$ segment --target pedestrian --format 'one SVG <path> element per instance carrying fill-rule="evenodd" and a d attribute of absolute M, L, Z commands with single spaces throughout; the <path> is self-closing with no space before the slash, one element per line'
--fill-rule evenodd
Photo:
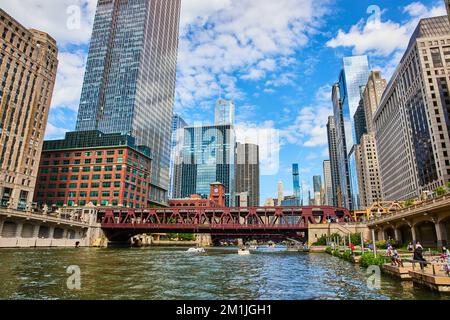
<path fill-rule="evenodd" d="M 390 257 L 392 256 L 393 250 L 393 248 L 390 244 L 387 248 L 387 256 Z"/>
<path fill-rule="evenodd" d="M 416 244 L 416 249 L 419 248 L 423 251 L 423 247 L 418 240 Z"/>
<path fill-rule="evenodd" d="M 416 245 L 416 250 L 415 248 L 413 259 L 413 263 L 418 262 L 422 271 L 424 270 L 424 269 L 427 265 L 426 260 L 423 256 L 423 248 L 418 242 L 419 246 Z"/>
<path fill-rule="evenodd" d="M 403 264 L 399 254 L 398 250 L 394 248 L 393 253 L 392 259 L 392 263 L 393 265 L 397 265 L 399 267 L 403 267 Z"/>
<path fill-rule="evenodd" d="M 409 252 L 413 252 L 414 251 L 414 247 L 412 243 L 410 241 L 407 247 L 407 249 Z"/>

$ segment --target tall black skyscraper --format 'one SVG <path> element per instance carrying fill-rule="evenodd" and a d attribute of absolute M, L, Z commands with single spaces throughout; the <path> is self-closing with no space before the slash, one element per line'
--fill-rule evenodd
<path fill-rule="evenodd" d="M 152 154 L 150 200 L 155 203 L 166 203 L 169 183 L 169 175 L 171 136 L 171 129 L 175 88 L 181 0 L 99 0 L 94 24 L 76 127 L 76 131 L 99 130 L 105 133 L 128 133 L 134 136 L 137 144 L 150 147 Z"/>

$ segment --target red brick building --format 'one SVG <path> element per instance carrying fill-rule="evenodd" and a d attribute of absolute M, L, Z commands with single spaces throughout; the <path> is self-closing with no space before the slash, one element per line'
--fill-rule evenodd
<path fill-rule="evenodd" d="M 37 184 L 34 200 L 39 206 L 45 205 L 58 207 L 78 205 L 82 206 L 91 203 L 95 205 L 136 208 L 147 208 L 149 197 L 151 161 L 149 148 L 136 146 L 134 138 L 128 135 L 114 134 L 104 134 L 98 131 L 66 133 L 65 140 L 45 141 L 39 168 Z"/>
<path fill-rule="evenodd" d="M 226 190 L 225 186 L 221 183 L 212 183 L 210 189 L 210 194 L 208 199 L 204 199 L 199 195 L 193 195 L 189 198 L 181 199 L 175 199 L 169 200 L 169 206 L 174 207 L 215 207 L 217 208 L 226 206 Z"/>

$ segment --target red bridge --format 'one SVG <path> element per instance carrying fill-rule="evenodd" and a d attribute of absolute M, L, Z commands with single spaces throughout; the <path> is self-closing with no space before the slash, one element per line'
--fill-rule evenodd
<path fill-rule="evenodd" d="M 334 221 L 347 222 L 353 221 L 353 217 L 346 208 L 322 207 L 266 207 L 244 208 L 218 208 L 196 207 L 178 207 L 143 210 L 133 209 L 108 209 L 99 212 L 102 228 L 110 241 L 125 241 L 138 234 L 151 233 L 208 233 L 215 235 L 241 236 L 246 235 L 279 235 L 295 237 L 302 233 L 305 235 L 309 224 L 325 224 L 329 218 Z"/>

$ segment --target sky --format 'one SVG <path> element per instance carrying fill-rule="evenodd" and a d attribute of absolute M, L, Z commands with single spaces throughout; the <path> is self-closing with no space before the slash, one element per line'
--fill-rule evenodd
<path fill-rule="evenodd" d="M 212 123 L 214 119 L 214 105 L 219 96 L 235 100 L 238 140 L 259 143 L 262 156 L 261 201 L 277 195 L 277 182 L 282 180 L 286 196 L 293 193 L 292 164 L 299 162 L 305 200 L 312 185 L 312 176 L 322 174 L 322 162 L 329 158 L 326 128 L 328 116 L 332 115 L 331 86 L 338 80 L 341 58 L 345 56 L 368 54 L 372 70 L 380 70 L 385 78 L 389 80 L 401 58 L 418 21 L 422 18 L 446 14 L 443 0 L 379 0 L 182 0 L 182 5 L 176 91 L 174 110 L 190 124 Z M 97 0 L 0 0 L 0 7 L 26 26 L 47 32 L 57 40 L 59 49 L 59 69 L 45 139 L 63 139 L 65 132 L 74 130 L 92 26 Z"/>

